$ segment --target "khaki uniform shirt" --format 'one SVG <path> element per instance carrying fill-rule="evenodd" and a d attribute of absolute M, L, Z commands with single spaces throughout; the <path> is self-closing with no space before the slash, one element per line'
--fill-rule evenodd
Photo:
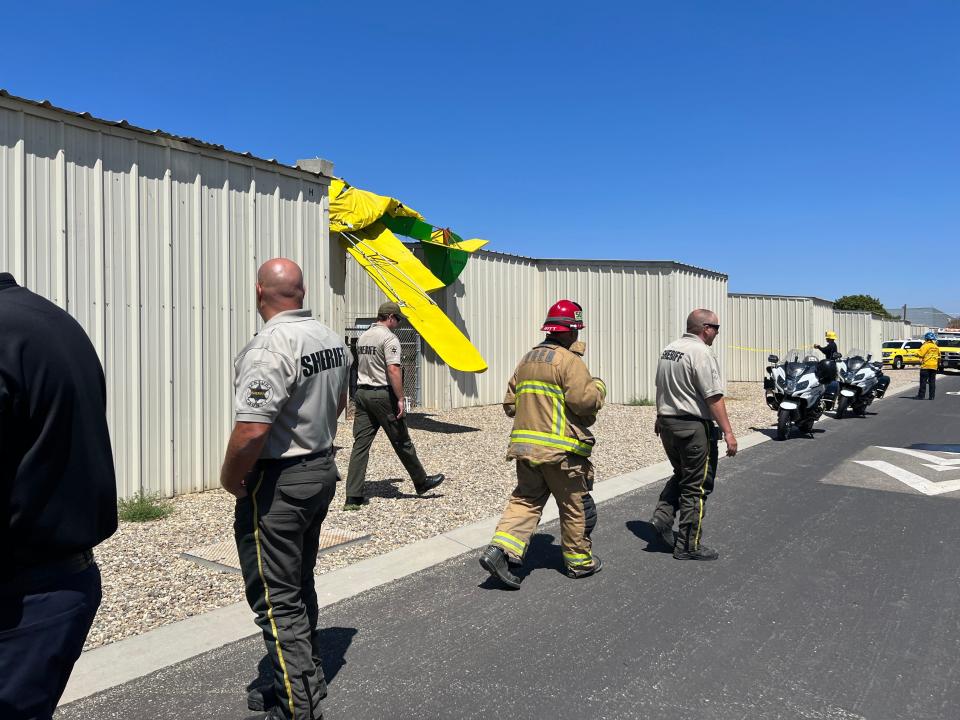
<path fill-rule="evenodd" d="M 340 397 L 348 388 L 351 357 L 339 336 L 312 316 L 309 309 L 282 312 L 275 315 L 241 351 L 235 361 L 235 416 L 237 421 L 267 423 L 272 426 L 260 458 L 296 457 L 324 450 L 332 446 L 337 426 L 337 408 Z"/>
<path fill-rule="evenodd" d="M 718 395 L 723 395 L 725 390 L 717 359 L 706 344 L 696 335 L 687 333 L 664 349 L 658 363 L 656 375 L 656 402 L 658 415 L 669 416 L 691 416 L 712 421 L 712 415 L 705 399 Z"/>
<path fill-rule="evenodd" d="M 401 365 L 401 345 L 399 340 L 393 332 L 383 324 L 375 323 L 362 334 L 357 342 L 358 366 L 358 384 L 377 386 L 388 386 L 386 365 Z"/>

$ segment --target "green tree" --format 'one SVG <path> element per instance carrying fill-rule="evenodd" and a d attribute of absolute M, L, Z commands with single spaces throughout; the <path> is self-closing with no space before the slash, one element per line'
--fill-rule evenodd
<path fill-rule="evenodd" d="M 884 308 L 881 302 L 878 298 L 863 294 L 858 294 L 854 295 L 845 295 L 835 300 L 834 304 L 834 308 L 838 310 L 850 310 L 869 311 L 887 319 L 892 317 Z"/>

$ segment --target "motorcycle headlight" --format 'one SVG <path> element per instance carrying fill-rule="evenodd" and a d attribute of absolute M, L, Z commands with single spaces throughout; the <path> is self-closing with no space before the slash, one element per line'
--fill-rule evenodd
<path fill-rule="evenodd" d="M 780 387 L 784 387 L 786 384 L 785 380 L 782 376 L 778 376 L 777 379 L 777 383 Z"/>
<path fill-rule="evenodd" d="M 861 380 L 865 377 L 865 373 L 861 372 L 855 375 L 854 379 L 857 380 Z"/>
<path fill-rule="evenodd" d="M 796 390 L 798 391 L 806 389 L 809 385 L 809 381 L 802 381 L 796 385 Z"/>

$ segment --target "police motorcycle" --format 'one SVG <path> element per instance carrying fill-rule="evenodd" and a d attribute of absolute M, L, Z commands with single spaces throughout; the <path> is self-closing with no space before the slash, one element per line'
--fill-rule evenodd
<path fill-rule="evenodd" d="M 881 362 L 871 362 L 872 355 L 864 352 L 861 348 L 850 349 L 844 361 L 838 364 L 839 395 L 837 399 L 835 418 L 840 419 L 850 410 L 852 414 L 864 416 L 867 407 L 876 399 L 881 399 L 884 395 L 891 379 L 883 374 Z"/>
<path fill-rule="evenodd" d="M 797 427 L 801 432 L 810 433 L 814 424 L 822 415 L 825 410 L 832 409 L 835 395 L 827 392 L 836 379 L 838 370 L 837 358 L 820 360 L 812 354 L 794 349 L 788 351 L 782 361 L 776 354 L 768 357 L 770 365 L 766 369 L 767 376 L 764 380 L 765 398 L 769 407 L 777 413 L 777 440 L 786 440 L 791 426 Z"/>

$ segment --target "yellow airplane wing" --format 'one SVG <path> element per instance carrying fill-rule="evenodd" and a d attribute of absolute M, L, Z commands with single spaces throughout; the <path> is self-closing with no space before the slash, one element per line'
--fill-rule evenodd
<path fill-rule="evenodd" d="M 429 296 L 426 290 L 437 289 L 443 286 L 390 231 L 381 225 L 376 224 L 358 232 L 340 232 L 348 252 L 365 270 L 388 299 L 398 303 L 411 324 L 447 365 L 457 370 L 478 373 L 487 370 L 487 365 L 480 353 Z"/>
<path fill-rule="evenodd" d="M 379 278 L 388 284 L 417 293 L 424 293 L 444 287 L 443 283 L 420 262 L 399 240 L 394 234 L 381 223 L 375 223 L 363 229 L 353 232 L 341 231 L 347 250 L 357 261 L 375 280 Z"/>
<path fill-rule="evenodd" d="M 484 372 L 488 366 L 477 349 L 432 300 L 418 298 L 407 300 L 397 297 L 392 297 L 387 293 L 388 297 L 398 303 L 411 324 L 447 365 L 456 370 L 478 373 Z"/>

